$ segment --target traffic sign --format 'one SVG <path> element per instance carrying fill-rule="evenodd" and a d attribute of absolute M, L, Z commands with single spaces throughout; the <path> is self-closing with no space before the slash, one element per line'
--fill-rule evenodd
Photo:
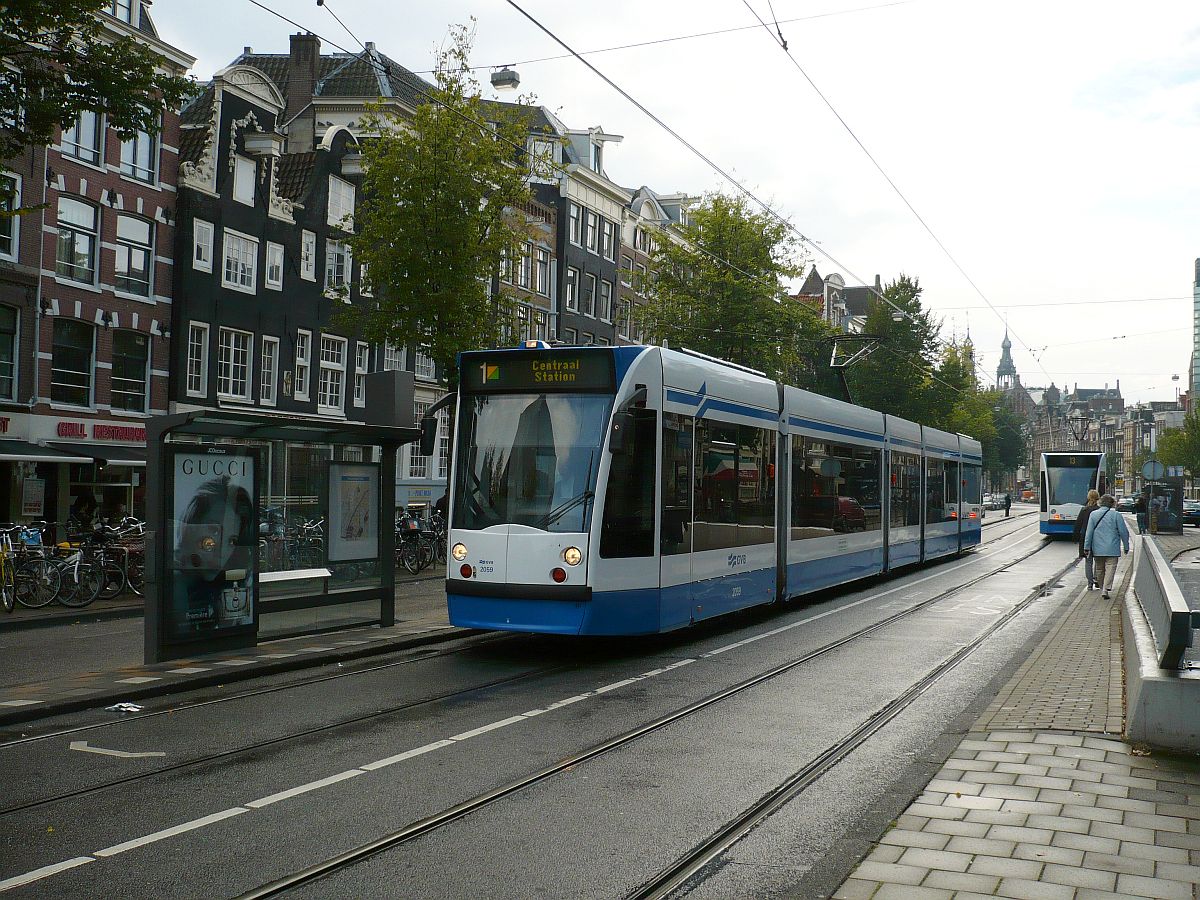
<path fill-rule="evenodd" d="M 1164 477 L 1165 471 L 1165 467 L 1161 462 L 1155 459 L 1152 459 L 1145 462 L 1142 468 L 1142 477 L 1148 480 L 1158 480 Z"/>

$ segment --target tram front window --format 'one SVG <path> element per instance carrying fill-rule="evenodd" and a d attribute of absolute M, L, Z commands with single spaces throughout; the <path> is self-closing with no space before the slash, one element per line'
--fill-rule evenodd
<path fill-rule="evenodd" d="M 1048 485 L 1049 501 L 1050 505 L 1071 503 L 1084 504 L 1089 490 L 1093 487 L 1098 464 L 1090 460 L 1077 460 L 1075 464 L 1056 462 L 1047 465 L 1046 470 Z"/>
<path fill-rule="evenodd" d="M 588 531 L 592 510 L 596 475 L 612 398 L 602 394 L 466 394 L 461 404 L 453 527 L 476 530 L 502 524 L 521 524 L 561 533 Z"/>

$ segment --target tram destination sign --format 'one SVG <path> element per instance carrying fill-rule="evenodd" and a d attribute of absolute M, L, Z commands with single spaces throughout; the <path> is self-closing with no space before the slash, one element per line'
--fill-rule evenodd
<path fill-rule="evenodd" d="M 612 354 L 601 350 L 538 351 L 533 350 L 490 354 L 464 354 L 462 376 L 464 389 L 473 392 L 486 392 L 611 391 L 616 387 Z"/>

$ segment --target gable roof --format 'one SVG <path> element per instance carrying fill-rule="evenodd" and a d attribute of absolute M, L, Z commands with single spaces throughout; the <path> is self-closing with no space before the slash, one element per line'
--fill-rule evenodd
<path fill-rule="evenodd" d="M 316 166 L 317 150 L 297 153 L 285 153 L 279 157 L 276 179 L 276 191 L 281 198 L 296 201 L 301 199 L 308 189 Z"/>

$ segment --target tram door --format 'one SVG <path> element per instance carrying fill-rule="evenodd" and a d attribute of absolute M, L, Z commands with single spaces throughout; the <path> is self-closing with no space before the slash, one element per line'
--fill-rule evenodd
<path fill-rule="evenodd" d="M 694 456 L 694 420 L 692 416 L 663 412 L 662 429 L 660 479 L 660 557 L 661 611 L 662 627 L 669 628 L 686 624 L 690 621 L 693 607 L 692 568 Z"/>

